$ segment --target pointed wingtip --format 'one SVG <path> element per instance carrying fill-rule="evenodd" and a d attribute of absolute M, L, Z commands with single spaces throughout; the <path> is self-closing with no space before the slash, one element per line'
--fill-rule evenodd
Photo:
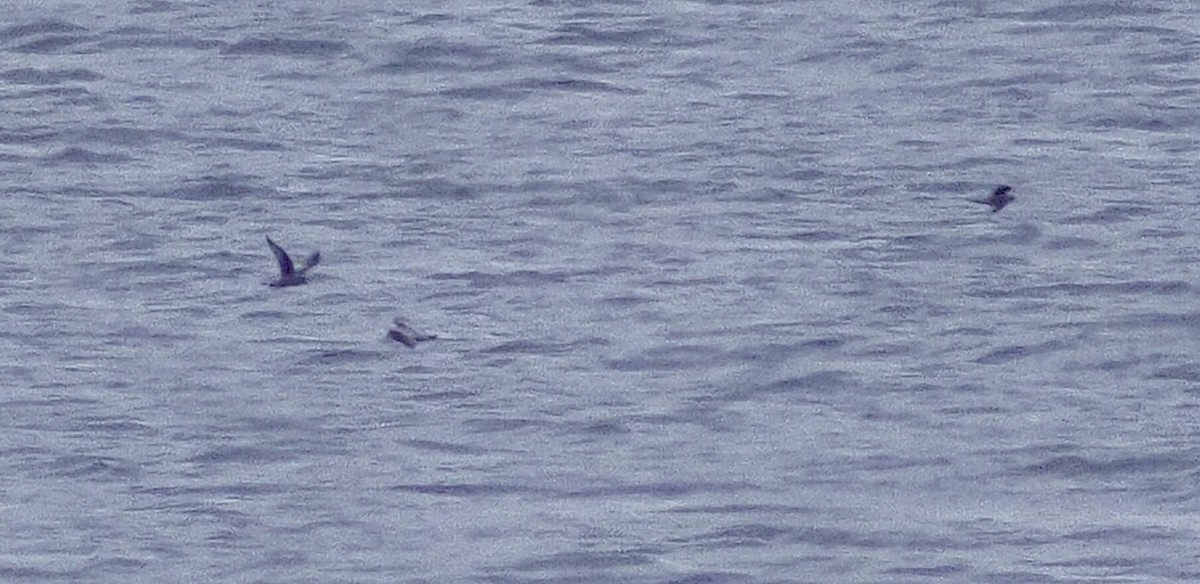
<path fill-rule="evenodd" d="M 276 259 L 282 276 L 291 276 L 294 272 L 294 267 L 290 258 L 284 250 L 267 236 L 266 240 Z"/>

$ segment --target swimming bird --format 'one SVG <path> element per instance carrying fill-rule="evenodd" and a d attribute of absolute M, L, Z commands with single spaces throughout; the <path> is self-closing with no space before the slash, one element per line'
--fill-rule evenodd
<path fill-rule="evenodd" d="M 278 245 L 267 236 L 266 240 L 277 260 L 280 272 L 280 277 L 269 284 L 273 287 L 284 287 L 300 285 L 307 282 L 305 275 L 312 268 L 319 264 L 320 258 L 319 252 L 315 251 L 306 259 L 299 271 L 295 270 L 293 263 L 287 252 Z"/>
<path fill-rule="evenodd" d="M 436 339 L 437 335 L 429 335 L 418 333 L 404 322 L 400 317 L 396 317 L 393 322 L 393 327 L 389 332 L 389 337 L 405 345 L 410 348 L 415 348 L 417 343 Z"/>
<path fill-rule="evenodd" d="M 991 206 L 993 213 L 998 212 L 1014 200 L 1014 196 L 1010 194 L 1011 187 L 1006 185 L 1000 185 L 995 188 L 990 197 L 983 199 L 971 199 L 974 202 Z"/>

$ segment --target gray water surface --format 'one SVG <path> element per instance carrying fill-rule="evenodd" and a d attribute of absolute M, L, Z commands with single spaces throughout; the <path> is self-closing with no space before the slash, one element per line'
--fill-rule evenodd
<path fill-rule="evenodd" d="M 8 582 L 1192 582 L 1200 580 L 1198 169 L 1200 154 L 1200 6 L 1190 2 L 509 2 L 122 2 L 15 2 L 0 22 L 0 474 L 0 580 Z M 275 290 L 267 234 L 300 258 L 319 248 L 324 259 L 306 286 Z M 385 336 L 394 316 L 441 338 L 411 351 Z M 969 201 L 1009 183 L 1018 200 L 998 214 Z"/>

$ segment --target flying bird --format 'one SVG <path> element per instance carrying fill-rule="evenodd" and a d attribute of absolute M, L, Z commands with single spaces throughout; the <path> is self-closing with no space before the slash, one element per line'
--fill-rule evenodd
<path fill-rule="evenodd" d="M 307 283 L 306 273 L 320 262 L 320 254 L 316 251 L 306 258 L 301 268 L 297 271 L 294 267 L 293 263 L 287 252 L 267 236 L 266 240 L 277 260 L 281 276 L 269 284 L 273 287 L 284 287 L 300 285 Z"/>
<path fill-rule="evenodd" d="M 410 348 L 415 348 L 418 342 L 422 342 L 436 339 L 437 335 L 428 335 L 419 333 L 406 324 L 400 317 L 396 317 L 393 322 L 393 327 L 388 333 L 390 338 L 399 342 Z"/>
<path fill-rule="evenodd" d="M 1014 200 L 1014 196 L 1010 194 L 1011 187 L 1006 185 L 1000 185 L 995 188 L 990 197 L 983 199 L 971 199 L 974 202 L 991 206 L 993 213 L 998 212 Z"/>

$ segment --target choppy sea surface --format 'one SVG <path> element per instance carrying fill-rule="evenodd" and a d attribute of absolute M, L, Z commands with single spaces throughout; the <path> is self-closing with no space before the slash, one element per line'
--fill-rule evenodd
<path fill-rule="evenodd" d="M 1200 5 L 1193 2 L 953 1 L 379 2 L 13 1 L 0 18 L 0 525 L 0 580 L 7 582 L 599 582 L 632 583 L 856 582 L 1194 582 L 1200 579 L 1200 176 Z M 318 248 L 324 257 L 306 286 L 276 289 L 267 234 L 300 258 Z M 441 338 L 411 350 L 386 337 L 396 316 Z M 998 214 L 972 201 L 1007 183 L 1018 199 Z"/>

